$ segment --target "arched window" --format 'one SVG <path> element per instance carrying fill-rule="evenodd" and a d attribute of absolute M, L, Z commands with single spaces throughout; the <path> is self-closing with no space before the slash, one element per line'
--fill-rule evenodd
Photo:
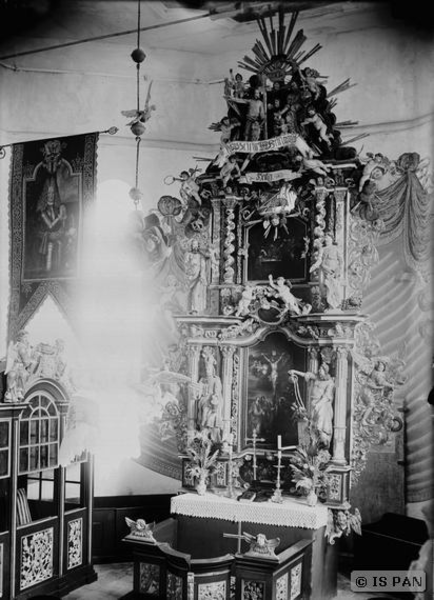
<path fill-rule="evenodd" d="M 29 396 L 27 405 L 20 418 L 20 440 L 19 471 L 20 475 L 43 470 L 56 468 L 58 464 L 59 442 L 59 415 L 54 398 L 45 390 L 40 389 L 34 392 Z"/>

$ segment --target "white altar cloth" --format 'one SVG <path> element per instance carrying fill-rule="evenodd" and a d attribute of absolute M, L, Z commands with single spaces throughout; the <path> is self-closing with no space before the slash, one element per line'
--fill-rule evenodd
<path fill-rule="evenodd" d="M 281 504 L 270 502 L 256 503 L 252 502 L 242 503 L 235 500 L 211 494 L 200 495 L 187 493 L 176 496 L 171 499 L 171 513 L 180 515 L 210 519 L 217 519 L 238 522 L 248 522 L 260 524 L 312 529 L 317 529 L 327 524 L 328 516 L 328 508 L 321 504 L 311 507 L 301 500 L 285 498 Z"/>

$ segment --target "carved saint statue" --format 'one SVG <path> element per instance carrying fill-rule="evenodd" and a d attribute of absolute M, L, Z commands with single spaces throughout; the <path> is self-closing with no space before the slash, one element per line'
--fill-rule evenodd
<path fill-rule="evenodd" d="M 190 314 L 203 314 L 207 305 L 207 290 L 209 275 L 209 268 L 208 263 L 212 258 L 212 253 L 201 248 L 198 240 L 193 237 L 189 248 L 185 255 L 185 272 L 190 284 L 189 301 Z"/>
<path fill-rule="evenodd" d="M 313 430 L 318 437 L 320 444 L 325 448 L 329 448 L 333 430 L 333 405 L 335 390 L 335 383 L 329 372 L 329 366 L 324 362 L 319 368 L 317 374 L 310 372 L 302 372 L 295 370 L 288 370 L 291 379 L 294 380 L 294 375 L 299 375 L 305 378 L 305 380 L 313 382 L 310 393 L 310 398 L 311 402 L 310 409 L 310 416 Z"/>
<path fill-rule="evenodd" d="M 199 431 L 208 430 L 211 438 L 214 442 L 219 442 L 221 437 L 221 432 L 223 423 L 222 420 L 223 396 L 221 379 L 216 374 L 215 367 L 216 359 L 210 351 L 203 352 L 205 365 L 205 377 L 202 377 L 199 382 L 199 397 L 197 411 L 197 423 Z"/>
<path fill-rule="evenodd" d="M 340 276 L 341 264 L 341 256 L 338 247 L 333 244 L 333 238 L 329 235 L 325 235 L 323 241 L 323 245 L 320 249 L 317 259 L 310 269 L 310 273 L 319 269 L 319 284 L 321 296 L 325 302 L 328 310 L 339 310 L 342 302 L 341 280 Z"/>

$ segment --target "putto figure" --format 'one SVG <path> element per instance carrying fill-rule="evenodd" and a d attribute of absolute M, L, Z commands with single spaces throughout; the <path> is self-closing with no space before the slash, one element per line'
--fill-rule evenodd
<path fill-rule="evenodd" d="M 250 544 L 249 550 L 245 554 L 245 556 L 257 556 L 262 558 L 271 559 L 278 559 L 275 553 L 275 549 L 280 543 L 280 538 L 267 539 L 265 535 L 261 533 L 254 535 L 248 534 L 250 533 L 243 532 L 243 536 L 246 541 Z"/>
<path fill-rule="evenodd" d="M 139 538 L 143 541 L 157 543 L 153 535 L 153 530 L 156 522 L 148 523 L 143 519 L 138 519 L 135 521 L 125 516 L 125 521 L 130 529 L 130 536 L 133 537 Z"/>

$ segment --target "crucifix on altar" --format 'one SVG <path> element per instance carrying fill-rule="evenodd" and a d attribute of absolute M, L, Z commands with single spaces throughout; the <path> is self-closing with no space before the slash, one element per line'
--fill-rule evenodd
<path fill-rule="evenodd" d="M 222 533 L 224 538 L 228 538 L 237 539 L 237 553 L 240 554 L 241 552 L 241 543 L 243 540 L 246 541 L 245 537 L 242 533 L 242 522 L 238 520 L 237 527 L 237 534 L 226 533 Z"/>

